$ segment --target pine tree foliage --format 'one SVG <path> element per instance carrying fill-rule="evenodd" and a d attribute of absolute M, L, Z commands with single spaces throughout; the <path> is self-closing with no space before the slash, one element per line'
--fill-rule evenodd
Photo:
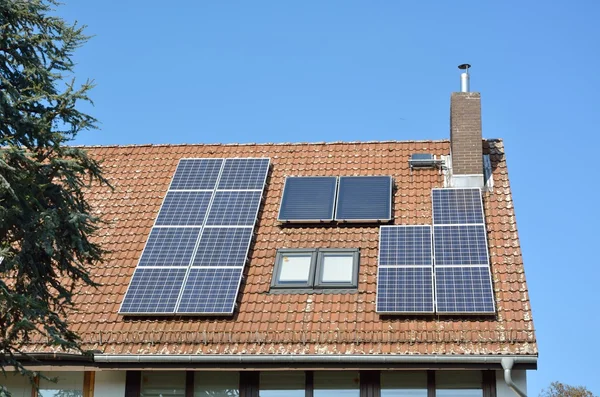
<path fill-rule="evenodd" d="M 596 397 L 593 393 L 586 388 L 582 386 L 572 386 L 568 385 L 558 382 L 553 382 L 548 389 L 543 390 L 539 397 Z"/>
<path fill-rule="evenodd" d="M 79 350 L 79 337 L 70 330 L 66 314 L 71 307 L 74 288 L 78 285 L 94 285 L 86 269 L 102 260 L 103 250 L 90 239 L 101 221 L 92 214 L 83 192 L 90 183 L 106 184 L 98 163 L 89 157 L 83 149 L 66 146 L 80 131 L 96 128 L 96 118 L 77 110 L 78 103 L 91 102 L 87 94 L 94 84 L 89 80 L 78 86 L 73 77 L 73 52 L 88 40 L 83 26 L 68 23 L 53 14 L 59 4 L 53 0 L 0 0 L 0 258 L 0 367 L 14 366 L 23 370 L 20 359 L 28 343 L 41 341 L 54 350 Z"/>

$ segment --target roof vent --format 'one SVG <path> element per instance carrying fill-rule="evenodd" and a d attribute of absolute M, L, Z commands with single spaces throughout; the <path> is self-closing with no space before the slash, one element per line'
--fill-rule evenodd
<path fill-rule="evenodd" d="M 471 66 L 470 64 L 462 64 L 458 66 L 458 68 L 466 71 L 463 73 L 461 73 L 461 88 L 460 92 L 470 92 L 470 86 L 469 88 L 470 83 L 470 79 L 469 75 L 468 70 Z"/>
<path fill-rule="evenodd" d="M 441 166 L 442 160 L 437 159 L 434 155 L 427 153 L 415 153 L 411 155 L 409 160 L 409 164 L 411 171 L 416 168 L 437 168 Z"/>

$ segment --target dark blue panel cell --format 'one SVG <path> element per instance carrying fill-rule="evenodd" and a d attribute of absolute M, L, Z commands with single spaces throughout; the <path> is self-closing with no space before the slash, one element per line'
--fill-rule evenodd
<path fill-rule="evenodd" d="M 197 227 L 181 228 L 158 228 L 154 227 L 151 231 L 147 242 L 139 262 L 138 266 L 189 266 L 196 242 L 198 238 L 201 228 Z"/>
<path fill-rule="evenodd" d="M 212 192 L 178 191 L 169 191 L 166 196 L 157 218 L 156 225 L 185 226 L 192 226 L 194 225 L 201 226 L 204 220 Z"/>
<path fill-rule="evenodd" d="M 174 190 L 191 190 L 214 189 L 218 178 L 223 160 L 221 159 L 182 159 L 179 163 L 174 175 L 169 189 Z"/>
<path fill-rule="evenodd" d="M 391 219 L 391 209 L 392 179 L 388 176 L 366 176 L 364 177 L 340 177 L 339 184 L 335 219 L 345 221 L 368 221 L 387 220 Z"/>
<path fill-rule="evenodd" d="M 226 159 L 217 189 L 232 189 L 249 190 L 253 189 L 262 190 L 264 185 L 269 165 L 269 159 L 263 158 L 241 158 L 239 159 Z"/>
<path fill-rule="evenodd" d="M 424 265 L 432 266 L 431 228 L 428 224 L 421 226 L 382 226 L 380 229 L 380 240 L 379 265 L 384 266 L 407 265 L 407 266 Z"/>
<path fill-rule="evenodd" d="M 474 188 L 468 189 L 432 189 L 433 216 L 433 221 L 434 225 L 451 224 L 484 224 L 484 218 L 481 194 L 480 189 Z"/>
<path fill-rule="evenodd" d="M 377 284 L 377 294 L 376 311 L 382 313 L 430 313 L 434 311 L 432 267 L 403 267 L 399 268 L 389 267 L 380 267 L 379 270 Z"/>
<path fill-rule="evenodd" d="M 238 266 L 237 268 L 191 268 L 188 278 L 185 283 L 177 313 L 220 314 L 229 314 L 233 312 L 243 268 Z"/>
<path fill-rule="evenodd" d="M 495 313 L 493 294 L 490 277 L 490 271 L 488 266 L 483 267 L 446 267 L 436 268 L 436 288 L 437 312 L 442 313 Z"/>
<path fill-rule="evenodd" d="M 435 266 L 450 265 L 489 265 L 485 227 L 482 225 L 463 225 L 461 226 L 434 226 L 434 246 Z"/>
<path fill-rule="evenodd" d="M 214 228 L 205 228 L 200 239 L 200 242 L 192 266 L 244 266 L 250 241 L 253 233 L 253 229 L 248 227 L 244 228 Z"/>
<path fill-rule="evenodd" d="M 334 205 L 337 183 L 337 177 L 287 177 L 285 184 L 284 191 L 278 218 L 281 221 L 329 221 L 333 220 Z"/>
<path fill-rule="evenodd" d="M 217 191 L 209 212 L 206 225 L 223 226 L 253 226 L 255 222 L 258 209 L 261 199 L 262 193 L 259 191 Z"/>
<path fill-rule="evenodd" d="M 176 305 L 187 269 L 183 268 L 170 269 L 166 268 L 138 268 L 134 274 L 127 292 L 124 299 L 119 313 L 128 314 L 172 313 L 174 313 Z"/>

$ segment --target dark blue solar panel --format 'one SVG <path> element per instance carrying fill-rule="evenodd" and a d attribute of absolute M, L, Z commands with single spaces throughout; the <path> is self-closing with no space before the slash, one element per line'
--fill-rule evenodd
<path fill-rule="evenodd" d="M 170 269 L 166 268 L 137 268 L 123 301 L 120 312 L 130 314 L 159 313 L 173 313 L 176 305 L 187 269 L 183 268 Z"/>
<path fill-rule="evenodd" d="M 209 212 L 206 225 L 225 226 L 253 226 L 255 222 L 256 216 L 262 195 L 262 191 L 217 191 Z"/>
<path fill-rule="evenodd" d="M 192 266 L 244 266 L 250 241 L 252 240 L 253 229 L 249 227 L 243 228 L 224 228 L 213 227 L 204 229 L 200 241 Z"/>
<path fill-rule="evenodd" d="M 392 178 L 388 176 L 365 176 L 363 177 L 340 177 L 338 190 L 336 212 L 335 219 L 346 221 L 368 221 L 387 220 L 391 219 Z"/>
<path fill-rule="evenodd" d="M 337 183 L 337 177 L 288 177 L 285 182 L 284 191 L 279 214 L 278 219 L 282 221 L 312 221 L 333 220 L 334 205 Z"/>
<path fill-rule="evenodd" d="M 182 293 L 182 297 L 177 312 L 180 313 L 227 314 L 233 312 L 237 292 L 243 269 L 241 266 L 234 268 L 191 268 L 190 272 Z"/>
<path fill-rule="evenodd" d="M 434 308 L 433 297 L 432 267 L 380 267 L 378 272 L 377 307 L 377 312 L 384 313 L 428 313 L 433 312 Z"/>
<path fill-rule="evenodd" d="M 444 313 L 495 313 L 493 294 L 490 277 L 489 268 L 487 267 L 440 267 L 436 268 L 436 290 L 437 312 Z"/>
<path fill-rule="evenodd" d="M 269 165 L 269 159 L 263 158 L 242 158 L 238 159 L 226 159 L 217 189 L 221 190 L 225 189 L 256 190 L 262 190 L 263 188 Z"/>
<path fill-rule="evenodd" d="M 187 226 L 202 225 L 213 192 L 177 191 L 169 191 L 166 196 L 156 221 L 156 225 Z"/>
<path fill-rule="evenodd" d="M 435 262 L 436 266 L 450 265 L 489 265 L 487 247 L 485 227 L 482 225 L 463 225 L 459 226 L 434 226 L 434 242 Z"/>
<path fill-rule="evenodd" d="M 380 230 L 380 239 L 379 266 L 400 265 L 409 265 L 407 266 L 421 265 L 432 266 L 431 226 L 427 225 L 421 226 L 382 226 Z"/>
<path fill-rule="evenodd" d="M 432 189 L 433 216 L 433 221 L 434 225 L 451 224 L 484 224 L 484 219 L 482 201 L 480 189 L 474 188 L 468 189 Z"/>
<path fill-rule="evenodd" d="M 194 247 L 198 238 L 201 228 L 199 227 L 177 228 L 158 228 L 154 227 L 151 231 L 143 253 L 137 266 L 188 266 L 192 257 Z"/>
<path fill-rule="evenodd" d="M 214 189 L 218 178 L 223 160 L 221 159 L 182 159 L 179 163 L 170 186 L 169 190 L 210 190 Z"/>

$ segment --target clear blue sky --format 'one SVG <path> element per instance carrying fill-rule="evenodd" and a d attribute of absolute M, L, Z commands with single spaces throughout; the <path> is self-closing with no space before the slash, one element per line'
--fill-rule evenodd
<path fill-rule="evenodd" d="M 553 380 L 585 385 L 599 395 L 598 357 L 600 353 L 598 227 L 600 222 L 595 144 L 600 133 L 600 2 L 596 1 L 361 1 L 317 1 L 177 2 L 97 0 L 68 1 L 58 14 L 89 25 L 88 33 L 96 36 L 77 53 L 77 76 L 94 78 L 98 87 L 91 93 L 96 105 L 91 111 L 102 123 L 102 130 L 84 133 L 75 142 L 81 144 L 185 143 L 445 139 L 449 136 L 449 93 L 459 89 L 458 63 L 472 63 L 472 90 L 482 92 L 484 137 L 504 138 L 540 353 L 539 371 L 529 373 L 529 394 L 535 396 Z"/>

